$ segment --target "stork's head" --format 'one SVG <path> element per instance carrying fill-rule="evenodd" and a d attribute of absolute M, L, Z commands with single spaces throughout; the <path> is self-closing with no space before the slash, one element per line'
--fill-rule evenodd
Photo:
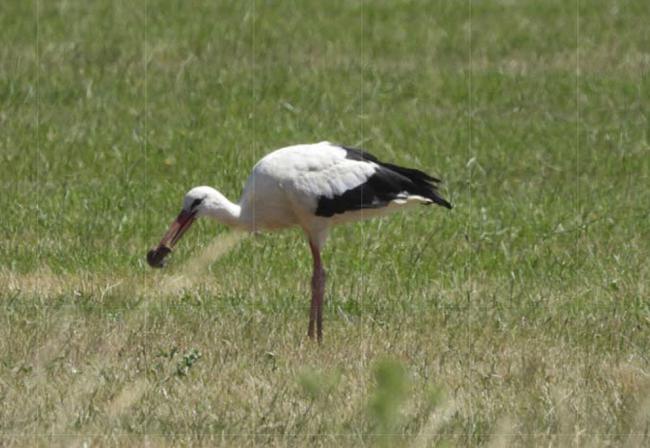
<path fill-rule="evenodd" d="M 214 188 L 203 186 L 193 188 L 184 196 L 182 209 L 179 214 L 173 222 L 159 243 L 157 247 L 152 248 L 147 255 L 147 259 L 148 263 L 151 267 L 160 268 L 164 266 L 164 259 L 172 250 L 174 246 L 191 226 L 196 219 L 206 215 L 208 211 L 220 195 Z"/>
<path fill-rule="evenodd" d="M 184 197 L 183 202 L 182 212 L 193 213 L 197 219 L 198 218 L 206 215 L 208 210 L 213 204 L 216 198 L 221 195 L 213 188 L 206 186 L 198 186 L 200 187 L 195 187 L 188 191 Z"/>

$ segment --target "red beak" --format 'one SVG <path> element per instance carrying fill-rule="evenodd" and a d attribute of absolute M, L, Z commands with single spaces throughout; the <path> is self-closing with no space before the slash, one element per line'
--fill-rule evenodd
<path fill-rule="evenodd" d="M 191 212 L 183 210 L 172 223 L 169 229 L 159 243 L 158 247 L 166 247 L 170 249 L 174 247 L 174 246 L 195 220 L 195 214 Z"/>
<path fill-rule="evenodd" d="M 163 267 L 164 263 L 164 258 L 170 253 L 175 244 L 179 241 L 182 236 L 191 226 L 195 219 L 195 213 L 183 210 L 182 210 L 175 220 L 173 221 L 168 230 L 163 237 L 157 247 L 150 250 L 147 255 L 148 264 L 152 267 L 159 268 Z"/>

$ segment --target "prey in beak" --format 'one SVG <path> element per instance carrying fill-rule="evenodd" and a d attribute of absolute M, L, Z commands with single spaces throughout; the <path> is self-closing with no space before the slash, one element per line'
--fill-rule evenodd
<path fill-rule="evenodd" d="M 174 246 L 191 226 L 196 218 L 196 211 L 190 211 L 183 209 L 170 226 L 168 230 L 157 246 L 151 249 L 147 254 L 147 261 L 150 266 L 154 268 L 162 268 L 165 263 L 165 257 L 171 253 Z"/>

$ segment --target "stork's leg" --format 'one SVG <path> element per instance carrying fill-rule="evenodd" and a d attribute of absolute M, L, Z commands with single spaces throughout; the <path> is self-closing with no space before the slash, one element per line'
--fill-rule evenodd
<path fill-rule="evenodd" d="M 324 297 L 325 281 L 326 274 L 322 265 L 319 248 L 311 241 L 309 242 L 314 264 L 312 280 L 312 297 L 310 313 L 310 318 L 308 332 L 308 336 L 312 339 L 314 339 L 314 330 L 316 327 L 316 336 L 319 343 L 322 342 L 322 313 Z"/>

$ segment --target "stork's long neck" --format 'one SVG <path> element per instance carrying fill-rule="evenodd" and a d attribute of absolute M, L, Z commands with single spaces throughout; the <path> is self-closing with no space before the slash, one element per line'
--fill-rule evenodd
<path fill-rule="evenodd" d="M 205 205 L 205 215 L 220 222 L 221 223 L 230 227 L 238 228 L 242 228 L 243 224 L 241 220 L 241 207 L 237 204 L 233 203 L 220 193 L 215 190 L 208 199 Z"/>

